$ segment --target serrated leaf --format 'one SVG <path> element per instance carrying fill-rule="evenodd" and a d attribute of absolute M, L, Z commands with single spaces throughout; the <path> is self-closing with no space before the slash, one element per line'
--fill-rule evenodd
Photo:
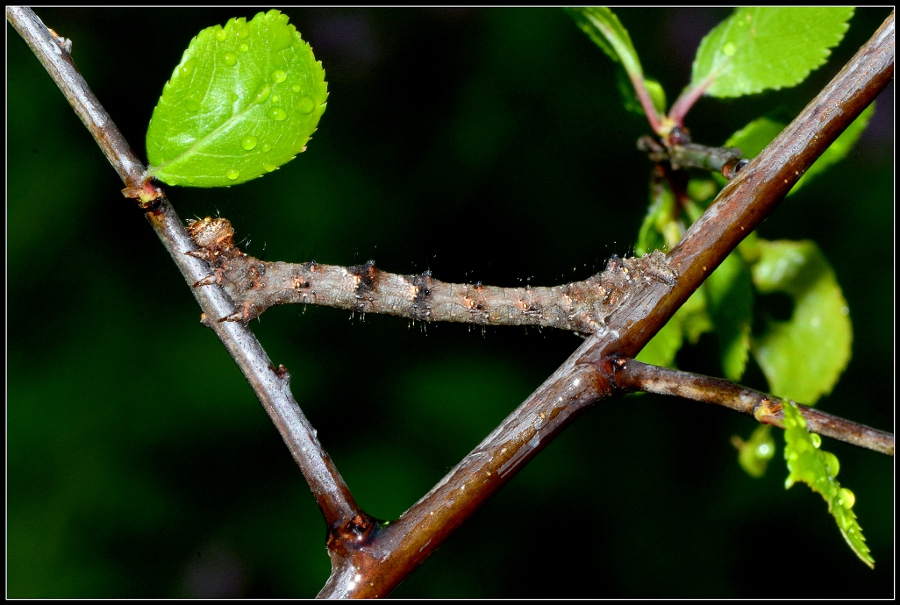
<path fill-rule="evenodd" d="M 286 16 L 275 10 L 258 14 L 249 22 L 242 18 L 229 20 L 224 27 L 214 26 L 203 30 L 193 39 L 168 83 L 154 111 L 147 133 L 148 175 L 171 185 L 206 187 L 228 186 L 245 182 L 275 170 L 303 151 L 325 108 L 327 89 L 322 66 Z"/>
<path fill-rule="evenodd" d="M 789 321 L 768 319 L 763 333 L 752 338 L 752 352 L 768 381 L 770 390 L 812 406 L 821 395 L 829 393 L 850 359 L 852 331 L 847 304 L 831 267 L 816 244 L 810 241 L 768 241 L 760 239 L 756 242 L 759 258 L 752 268 L 754 285 L 761 294 L 780 292 L 789 296 L 795 305 Z"/>
<path fill-rule="evenodd" d="M 851 491 L 841 487 L 836 478 L 839 471 L 839 462 L 834 454 L 820 450 L 821 438 L 817 435 L 812 434 L 807 430 L 805 420 L 794 402 L 785 399 L 783 407 L 785 434 L 785 456 L 789 472 L 785 488 L 789 488 L 798 481 L 806 483 L 812 490 L 821 494 L 828 504 L 829 511 L 834 517 L 845 540 L 858 557 L 870 567 L 874 568 L 874 561 L 852 508 L 855 502 L 855 497 Z"/>
<path fill-rule="evenodd" d="M 741 467 L 751 476 L 757 478 L 764 476 L 769 462 L 774 456 L 776 449 L 774 441 L 771 435 L 771 425 L 759 425 L 753 432 L 746 442 L 737 435 L 732 437 L 731 442 L 738 451 L 738 461 Z"/>
<path fill-rule="evenodd" d="M 806 172 L 791 190 L 789 196 L 795 193 L 812 178 L 821 173 L 847 156 L 866 128 L 875 110 L 875 103 L 871 103 L 829 147 Z M 741 148 L 744 157 L 750 159 L 759 154 L 786 126 L 787 122 L 769 117 L 764 117 L 753 121 L 730 137 L 725 145 Z"/>
<path fill-rule="evenodd" d="M 853 14 L 853 7 L 780 8 L 764 7 L 738 8 L 731 16 L 716 27 L 701 42 L 693 65 L 691 87 L 705 89 L 705 94 L 715 97 L 735 97 L 767 90 L 793 86 L 803 81 L 811 71 L 824 64 L 832 48 L 840 42 L 848 27 L 847 22 Z"/>
<path fill-rule="evenodd" d="M 731 253 L 703 284 L 707 297 L 709 314 L 720 345 L 720 354 L 725 377 L 733 381 L 739 380 L 743 374 L 749 354 L 754 295 L 750 271 L 739 254 Z"/>

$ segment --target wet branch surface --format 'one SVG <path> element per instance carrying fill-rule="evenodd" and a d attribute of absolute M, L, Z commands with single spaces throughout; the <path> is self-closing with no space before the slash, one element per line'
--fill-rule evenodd
<path fill-rule="evenodd" d="M 652 279 L 633 280 L 627 287 L 627 301 L 603 316 L 606 329 L 594 332 L 544 383 L 429 492 L 396 521 L 384 525 L 361 511 L 290 393 L 288 371 L 274 365 L 242 321 L 214 321 L 239 313 L 222 287 L 210 280 L 208 264 L 164 196 L 143 206 L 147 218 L 190 285 L 202 284 L 206 287 L 191 288 L 207 319 L 203 322 L 216 332 L 251 384 L 303 472 L 326 518 L 332 573 L 320 597 L 384 597 L 440 546 L 462 523 L 585 409 L 615 394 L 619 388 L 667 389 L 665 375 L 656 371 L 652 382 L 635 362 L 620 366 L 621 359 L 635 356 L 746 235 L 750 234 L 776 207 L 804 172 L 892 79 L 894 42 L 893 13 L 872 38 L 775 141 L 737 175 L 667 257 L 667 264 L 678 277 L 672 281 Z M 7 17 L 48 70 L 129 188 L 141 189 L 144 169 L 78 73 L 62 42 L 50 33 L 29 9 L 7 8 Z M 751 410 L 759 420 L 778 425 L 778 402 L 771 397 Z M 831 420 L 821 417 L 822 435 Z M 684 387 L 698 380 L 682 376 Z M 742 404 L 748 394 L 734 396 Z"/>

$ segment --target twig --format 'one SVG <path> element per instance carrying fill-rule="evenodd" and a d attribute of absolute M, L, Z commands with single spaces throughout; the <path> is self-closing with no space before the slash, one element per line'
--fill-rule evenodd
<path fill-rule="evenodd" d="M 611 393 L 611 355 L 618 352 L 633 358 L 724 259 L 776 207 L 796 181 L 891 80 L 893 72 L 893 13 L 836 77 L 785 130 L 721 192 L 717 200 L 694 225 L 668 257 L 679 276 L 674 288 L 651 280 L 634 285 L 628 304 L 608 319 L 608 331 L 591 336 L 552 376 L 432 490 L 379 536 L 341 560 L 319 597 L 370 597 L 386 595 L 446 540 L 450 533 L 500 486 L 543 446 L 586 409 Z M 490 480 L 487 463 L 498 460 L 505 473 L 500 481 Z M 542 429 L 539 440 L 535 442 L 535 421 L 561 418 Z M 576 381 L 582 387 L 586 381 L 590 388 L 571 397 L 560 395 L 574 390 Z M 452 509 L 453 515 L 444 517 L 441 512 Z M 565 401 L 571 401 L 569 408 L 558 408 Z M 441 515 L 442 523 L 428 521 Z M 595 368 L 586 370 L 585 363 Z"/>
<path fill-rule="evenodd" d="M 739 386 L 727 380 L 650 365 L 629 358 L 619 357 L 614 360 L 614 382 L 616 387 L 627 392 L 640 391 L 673 396 L 720 405 L 753 416 L 762 423 L 783 428 L 783 400 L 752 389 Z M 831 415 L 803 405 L 798 405 L 810 431 L 848 443 L 888 455 L 894 456 L 894 435 Z"/>
<path fill-rule="evenodd" d="M 245 376 L 275 424 L 314 493 L 329 526 L 342 524 L 359 513 L 357 505 L 333 463 L 319 442 L 313 429 L 292 396 L 289 386 L 290 376 L 282 366 L 275 367 L 253 334 L 241 324 L 204 321 L 221 340 Z M 71 59 L 47 28 L 30 9 L 22 7 L 7 7 L 7 18 L 31 48 L 94 137 L 108 159 L 128 187 L 140 187 L 144 167 L 133 153 L 110 117 L 93 94 Z M 187 254 L 198 249 L 164 194 L 151 205 L 145 215 L 187 282 L 191 286 L 209 273 L 207 264 Z M 198 289 L 190 287 L 203 311 L 204 316 L 217 318 L 234 312 L 234 304 L 220 287 Z"/>

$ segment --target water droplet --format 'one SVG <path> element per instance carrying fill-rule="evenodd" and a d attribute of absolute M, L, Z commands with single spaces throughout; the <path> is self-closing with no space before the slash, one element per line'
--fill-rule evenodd
<path fill-rule="evenodd" d="M 226 177 L 230 180 L 235 180 L 240 176 L 240 172 L 235 169 L 231 169 L 226 172 Z"/>
<path fill-rule="evenodd" d="M 282 121 L 287 119 L 287 114 L 285 110 L 280 107 L 271 107 L 267 113 L 267 117 L 273 120 L 278 121 Z"/>
<path fill-rule="evenodd" d="M 262 104 L 270 97 L 271 89 L 268 83 L 263 83 L 257 90 L 254 97 L 253 104 Z"/>
<path fill-rule="evenodd" d="M 296 84 L 292 86 L 292 90 L 295 92 L 300 92 L 301 88 L 302 87 L 298 84 Z"/>
<path fill-rule="evenodd" d="M 273 95 L 271 99 L 272 103 L 275 104 L 279 103 L 280 101 L 280 96 L 278 95 Z"/>
<path fill-rule="evenodd" d="M 238 46 L 238 50 L 241 52 L 248 52 L 250 46 L 246 43 L 242 43 Z"/>
<path fill-rule="evenodd" d="M 257 146 L 258 141 L 257 137 L 252 135 L 248 135 L 241 140 L 241 146 L 244 150 L 249 151 L 253 149 Z"/>
<path fill-rule="evenodd" d="M 218 28 L 215 34 L 216 39 L 221 42 L 226 40 L 227 36 L 227 32 L 223 29 L 222 28 Z"/>
<path fill-rule="evenodd" d="M 737 50 L 735 45 L 729 41 L 723 46 L 722 50 L 725 55 L 730 57 L 735 55 Z"/>
<path fill-rule="evenodd" d="M 315 108 L 315 102 L 312 98 L 308 96 L 304 96 L 298 101 L 297 109 L 300 113 L 307 114 L 311 113 Z"/>
<path fill-rule="evenodd" d="M 278 167 L 273 164 L 269 163 L 264 163 L 263 166 L 265 170 L 269 172 L 273 172 Z"/>
<path fill-rule="evenodd" d="M 223 56 L 223 61 L 227 67 L 233 66 L 237 63 L 237 59 L 236 55 L 230 52 L 226 52 Z"/>
<path fill-rule="evenodd" d="M 178 72 L 179 76 L 188 76 L 192 73 L 194 68 L 196 65 L 196 59 L 190 59 L 178 68 Z"/>
<path fill-rule="evenodd" d="M 839 499 L 842 506 L 847 509 L 851 509 L 855 503 L 855 496 L 852 491 L 846 488 L 841 488 L 839 491 Z"/>
<path fill-rule="evenodd" d="M 187 177 L 188 184 L 189 183 L 194 183 L 196 179 L 194 178 L 196 177 Z"/>
<path fill-rule="evenodd" d="M 821 445 L 821 440 L 822 442 L 820 435 L 813 433 L 810 436 L 813 443 L 814 447 L 818 449 Z"/>
<path fill-rule="evenodd" d="M 784 421 L 784 425 L 785 429 L 795 428 L 797 426 L 795 420 L 792 418 L 785 418 Z"/>
<path fill-rule="evenodd" d="M 840 464 L 836 456 L 829 452 L 822 452 L 827 472 L 828 472 L 831 477 L 835 477 L 838 475 L 840 468 Z"/>
<path fill-rule="evenodd" d="M 185 100 L 185 107 L 188 111 L 192 112 L 196 112 L 200 110 L 201 106 L 200 102 L 193 98 L 189 98 Z"/>
<path fill-rule="evenodd" d="M 245 24 L 240 24 L 242 25 L 236 29 L 235 33 L 236 37 L 240 39 L 244 39 L 248 37 L 250 33 L 249 27 Z"/>
<path fill-rule="evenodd" d="M 272 146 L 268 143 L 263 143 L 261 149 L 263 152 L 267 152 L 271 151 Z"/>
<path fill-rule="evenodd" d="M 275 70 L 271 75 L 272 79 L 274 83 L 281 83 L 285 81 L 288 75 L 282 70 Z"/>

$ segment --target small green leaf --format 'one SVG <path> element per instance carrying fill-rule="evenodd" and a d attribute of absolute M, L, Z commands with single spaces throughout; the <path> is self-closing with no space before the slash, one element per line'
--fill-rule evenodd
<path fill-rule="evenodd" d="M 731 253 L 704 283 L 703 287 L 706 291 L 710 317 L 720 344 L 720 353 L 725 377 L 733 381 L 739 380 L 743 374 L 749 355 L 754 293 L 750 271 L 739 254 Z"/>
<path fill-rule="evenodd" d="M 839 471 L 839 463 L 837 457 L 820 449 L 821 439 L 818 435 L 811 434 L 806 427 L 806 423 L 795 403 L 789 400 L 784 400 L 785 453 L 789 474 L 785 484 L 787 489 L 798 481 L 806 483 L 814 491 L 820 493 L 828 504 L 829 511 L 835 518 L 842 534 L 847 543 L 860 559 L 870 567 L 874 569 L 874 562 L 855 514 L 852 509 L 856 499 L 851 491 L 841 487 L 836 478 Z"/>
<path fill-rule="evenodd" d="M 573 18 L 580 29 L 592 39 L 614 62 L 622 64 L 627 74 L 632 78 L 642 76 L 642 69 L 639 60 L 628 33 L 615 14 L 608 7 L 581 7 L 577 8 L 565 8 L 566 12 Z"/>
<path fill-rule="evenodd" d="M 752 352 L 766 377 L 772 392 L 781 393 L 812 406 L 823 394 L 829 393 L 850 359 L 852 331 L 848 307 L 832 269 L 816 244 L 810 241 L 767 241 L 760 239 L 757 243 L 759 259 L 752 268 L 754 285 L 761 294 L 780 292 L 788 295 L 794 303 L 793 313 L 788 321 L 768 319 L 763 333 L 752 338 Z"/>
<path fill-rule="evenodd" d="M 152 117 L 147 134 L 147 152 L 151 167 L 146 175 L 172 185 L 207 187 L 228 186 L 245 182 L 275 170 L 303 151 L 325 108 L 327 89 L 322 66 L 286 16 L 275 10 L 258 14 L 249 22 L 242 18 L 229 20 L 224 27 L 214 26 L 201 31 L 191 42 L 167 84 Z"/>
<path fill-rule="evenodd" d="M 734 97 L 757 93 L 763 90 L 794 86 L 804 80 L 810 72 L 825 63 L 832 47 L 840 42 L 848 27 L 847 22 L 853 14 L 853 7 L 778 8 L 764 7 L 738 8 L 729 18 L 711 31 L 700 44 L 693 66 L 691 88 L 704 88 L 706 94 L 715 97 Z"/>
<path fill-rule="evenodd" d="M 751 476 L 757 478 L 764 476 L 769 462 L 774 456 L 776 449 L 774 441 L 771 435 L 771 425 L 760 425 L 754 430 L 749 439 L 745 441 L 736 435 L 732 437 L 731 442 L 739 451 L 738 460 L 741 467 Z"/>

